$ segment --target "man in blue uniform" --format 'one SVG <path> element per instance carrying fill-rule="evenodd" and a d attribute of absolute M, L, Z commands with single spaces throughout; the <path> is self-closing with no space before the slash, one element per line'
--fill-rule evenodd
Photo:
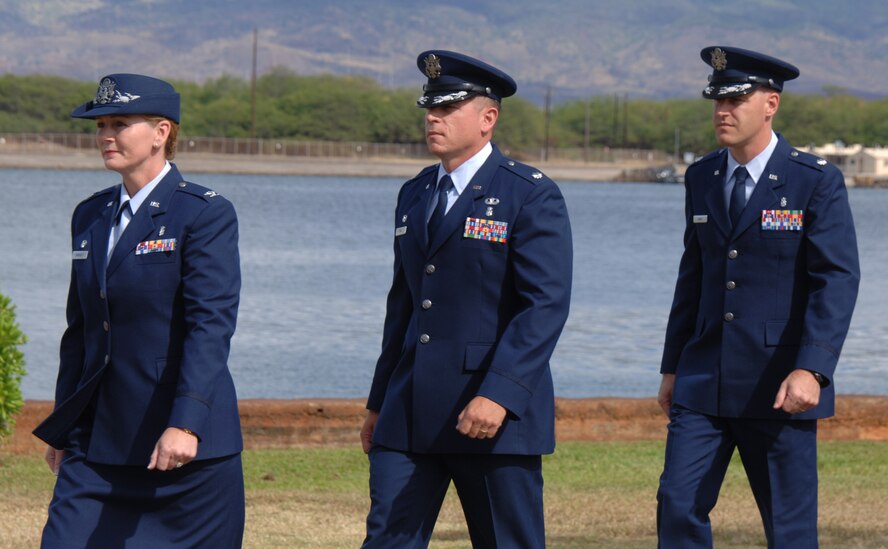
<path fill-rule="evenodd" d="M 568 314 L 572 272 L 571 230 L 564 201 L 557 185 L 537 170 L 504 157 L 490 141 L 499 116 L 501 99 L 516 93 L 514 79 L 482 61 L 449 51 L 427 51 L 418 56 L 418 68 L 429 78 L 417 105 L 427 109 L 425 120 L 427 147 L 442 162 L 426 168 L 401 188 L 394 220 L 394 277 L 388 297 L 383 342 L 367 404 L 369 412 L 361 433 L 364 451 L 369 453 L 371 504 L 364 547 L 395 548 L 426 547 L 450 481 L 456 485 L 474 547 L 543 547 L 545 543 L 542 496 L 541 454 L 554 451 L 554 399 L 549 360 Z"/>
<path fill-rule="evenodd" d="M 783 83 L 800 75 L 798 69 L 786 62 L 751 51 L 728 47 L 707 47 L 700 55 L 713 69 L 704 97 L 714 100 L 714 122 L 717 139 L 725 148 L 708 155 L 689 167 L 686 174 L 686 230 L 674 300 L 667 329 L 658 401 L 670 418 L 664 467 L 658 495 L 658 530 L 661 548 L 712 547 L 709 518 L 734 449 L 738 449 L 763 521 L 769 548 L 817 548 L 817 497 L 816 420 L 834 415 L 833 375 L 850 322 L 858 291 L 859 271 L 855 232 L 842 173 L 824 160 L 796 150 L 771 127 L 780 103 Z"/>

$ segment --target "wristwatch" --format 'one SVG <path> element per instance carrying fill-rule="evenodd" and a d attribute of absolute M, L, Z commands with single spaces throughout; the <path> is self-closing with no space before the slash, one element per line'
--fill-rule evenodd
<path fill-rule="evenodd" d="M 826 387 L 829 383 L 827 379 L 819 373 L 815 371 L 808 370 L 813 376 L 820 386 L 822 388 Z"/>

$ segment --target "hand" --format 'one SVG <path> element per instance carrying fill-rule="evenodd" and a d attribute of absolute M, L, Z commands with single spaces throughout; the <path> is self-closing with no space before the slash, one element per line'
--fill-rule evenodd
<path fill-rule="evenodd" d="M 483 396 L 475 396 L 458 416 L 457 430 L 462 434 L 475 439 L 493 438 L 505 419 L 507 411 L 503 406 Z"/>
<path fill-rule="evenodd" d="M 368 414 L 362 427 L 360 433 L 362 448 L 365 454 L 368 454 L 372 445 L 372 437 L 375 426 L 379 416 L 379 413 L 374 411 L 368 411 Z"/>
<path fill-rule="evenodd" d="M 183 430 L 175 427 L 168 427 L 157 442 L 153 451 L 147 469 L 152 470 L 167 471 L 175 469 L 192 461 L 197 456 L 198 439 L 195 435 L 187 433 Z"/>
<path fill-rule="evenodd" d="M 675 381 L 675 374 L 664 373 L 662 376 L 660 387 L 658 392 L 657 401 L 667 416 L 669 416 L 672 403 L 673 393 Z"/>
<path fill-rule="evenodd" d="M 811 372 L 803 369 L 796 369 L 788 375 L 779 388 L 773 407 L 775 409 L 781 409 L 786 412 L 792 414 L 802 413 L 816 406 L 819 402 L 821 387 Z"/>
<path fill-rule="evenodd" d="M 64 455 L 64 451 L 55 449 L 51 446 L 47 446 L 44 457 L 51 471 L 54 475 L 58 476 L 61 463 Z"/>

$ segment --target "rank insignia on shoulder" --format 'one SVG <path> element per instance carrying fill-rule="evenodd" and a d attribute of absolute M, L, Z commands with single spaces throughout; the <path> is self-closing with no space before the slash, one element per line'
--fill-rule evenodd
<path fill-rule="evenodd" d="M 161 252 L 172 252 L 176 250 L 177 238 L 173 238 L 169 239 L 161 239 L 141 242 L 136 246 L 135 255 L 142 255 Z"/>
<path fill-rule="evenodd" d="M 763 210 L 761 227 L 763 231 L 803 231 L 803 210 Z"/>
<path fill-rule="evenodd" d="M 464 238 L 469 238 L 502 243 L 507 243 L 508 227 L 508 223 L 504 222 L 485 219 L 468 217 L 465 224 Z"/>
<path fill-rule="evenodd" d="M 827 160 L 821 158 L 821 159 L 816 160 L 818 165 L 824 166 L 828 163 Z"/>
<path fill-rule="evenodd" d="M 204 196 L 211 197 L 215 197 L 220 195 L 214 191 L 210 190 L 206 192 L 205 191 Z"/>
<path fill-rule="evenodd" d="M 150 204 L 151 207 L 158 208 L 160 207 L 160 203 L 156 201 L 151 201 Z"/>
<path fill-rule="evenodd" d="M 703 224 L 708 223 L 708 215 L 694 215 L 693 218 L 693 223 L 696 224 Z"/>
<path fill-rule="evenodd" d="M 541 172 L 535 172 L 532 174 L 532 178 L 537 180 L 542 179 L 543 175 Z"/>

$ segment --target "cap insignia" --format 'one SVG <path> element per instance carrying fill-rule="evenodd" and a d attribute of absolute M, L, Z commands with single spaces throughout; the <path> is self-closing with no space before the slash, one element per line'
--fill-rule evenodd
<path fill-rule="evenodd" d="M 440 58 L 434 54 L 430 54 L 424 59 L 425 67 L 425 74 L 431 79 L 436 79 L 441 75 L 441 71 Z"/>
<path fill-rule="evenodd" d="M 715 48 L 711 53 L 711 64 L 715 70 L 725 70 L 727 66 L 727 61 L 725 52 L 720 48 Z"/>
<path fill-rule="evenodd" d="M 95 104 L 103 105 L 111 103 L 128 103 L 141 97 L 130 93 L 122 93 L 116 89 L 116 82 L 110 78 L 106 77 L 101 81 L 94 100 Z"/>
<path fill-rule="evenodd" d="M 109 103 L 113 100 L 115 93 L 115 89 L 116 83 L 110 78 L 104 78 L 100 83 L 94 101 L 97 104 L 105 104 Z"/>

